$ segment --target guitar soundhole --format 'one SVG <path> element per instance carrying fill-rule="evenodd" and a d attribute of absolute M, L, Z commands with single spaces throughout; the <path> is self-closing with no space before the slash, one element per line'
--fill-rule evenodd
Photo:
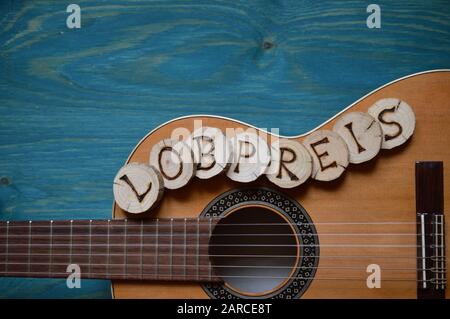
<path fill-rule="evenodd" d="M 294 199 L 274 189 L 260 187 L 258 188 L 244 188 L 231 190 L 216 197 L 204 210 L 201 215 L 205 217 L 221 217 L 219 223 L 213 230 L 209 248 L 210 258 L 215 274 L 223 278 L 224 283 L 206 283 L 203 287 L 211 298 L 225 299 L 246 298 L 271 298 L 282 299 L 299 298 L 308 288 L 314 278 L 319 261 L 319 239 L 313 222 L 304 208 Z"/>
<path fill-rule="evenodd" d="M 283 288 L 295 272 L 301 254 L 299 246 L 297 234 L 287 218 L 274 209 L 260 205 L 251 205 L 235 209 L 226 215 L 214 228 L 209 250 L 214 272 L 223 279 L 227 287 L 238 294 L 251 297 L 265 296 Z"/>

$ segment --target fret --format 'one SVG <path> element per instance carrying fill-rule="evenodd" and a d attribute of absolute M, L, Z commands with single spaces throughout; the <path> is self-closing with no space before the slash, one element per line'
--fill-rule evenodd
<path fill-rule="evenodd" d="M 9 226 L 10 222 L 8 220 L 6 223 L 6 247 L 5 252 L 6 250 L 5 261 L 5 273 L 9 272 L 8 271 L 9 253 Z"/>
<path fill-rule="evenodd" d="M 196 237 L 196 277 L 198 281 L 199 279 L 199 259 L 200 251 L 199 234 L 199 222 L 200 222 L 199 218 L 197 218 Z"/>
<path fill-rule="evenodd" d="M 122 220 L 111 220 L 110 235 L 110 277 L 112 278 L 123 279 L 125 271 L 124 268 L 125 262 L 125 258 L 123 244 L 124 229 L 123 225 L 124 221 Z"/>
<path fill-rule="evenodd" d="M 187 243 L 186 239 L 187 235 L 186 226 L 187 220 L 188 219 L 184 218 L 184 237 L 183 254 L 183 266 L 184 264 L 183 271 L 183 275 L 185 279 L 186 277 L 186 263 Z"/>
<path fill-rule="evenodd" d="M 50 233 L 49 250 L 49 275 L 51 275 L 52 271 L 52 263 L 53 245 L 53 220 L 51 220 L 50 223 Z"/>
<path fill-rule="evenodd" d="M 144 228 L 143 219 L 141 219 L 140 228 L 140 278 L 143 279 L 143 266 L 144 268 L 143 261 L 143 242 Z"/>
<path fill-rule="evenodd" d="M 69 264 L 72 264 L 72 250 L 73 242 L 72 244 L 73 238 L 73 220 L 70 220 L 70 242 L 69 253 L 70 251 L 69 256 Z"/>
<path fill-rule="evenodd" d="M 109 278 L 110 272 L 110 226 L 111 220 L 108 220 L 107 223 L 107 260 L 106 273 L 106 277 Z"/>
<path fill-rule="evenodd" d="M 89 249 L 88 264 L 88 273 L 91 274 L 91 270 L 92 258 L 91 259 L 92 251 L 92 220 L 89 220 L 89 239 L 88 237 L 89 244 L 88 251 Z"/>
<path fill-rule="evenodd" d="M 170 276 L 171 280 L 173 277 L 173 218 L 171 218 L 170 221 L 170 245 L 169 258 Z"/>
<path fill-rule="evenodd" d="M 208 277 L 209 281 L 211 281 L 212 275 L 212 269 L 210 260 L 208 257 Z M 208 238 L 211 238 L 212 232 L 212 220 L 213 219 L 209 218 L 208 227 Z"/>
<path fill-rule="evenodd" d="M 126 218 L 124 221 L 124 278 L 128 277 L 127 276 L 127 258 L 127 224 L 128 220 Z"/>
<path fill-rule="evenodd" d="M 27 272 L 30 273 L 31 267 L 31 255 L 32 239 L 32 235 L 31 231 L 32 227 L 32 221 L 29 221 L 28 232 L 28 255 L 27 268 Z"/>
<path fill-rule="evenodd" d="M 159 262 L 159 219 L 156 219 L 156 223 L 155 238 L 156 242 L 155 249 L 155 278 L 158 279 L 159 275 L 159 268 L 158 270 Z"/>

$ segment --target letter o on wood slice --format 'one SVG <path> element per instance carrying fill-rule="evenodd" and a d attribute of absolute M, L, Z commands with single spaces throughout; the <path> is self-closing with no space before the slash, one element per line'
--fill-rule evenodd
<path fill-rule="evenodd" d="M 192 151 L 186 143 L 182 141 L 178 141 L 170 139 L 164 139 L 153 146 L 153 147 L 150 153 L 150 165 L 152 165 L 158 169 L 162 176 L 164 181 L 164 187 L 170 189 L 177 189 L 184 186 L 192 179 L 195 174 L 195 166 Z"/>
<path fill-rule="evenodd" d="M 405 102 L 396 98 L 386 98 L 378 101 L 368 109 L 368 113 L 376 119 L 380 124 L 383 132 L 382 149 L 391 149 L 405 143 L 413 134 L 415 127 L 415 115 L 411 107 Z"/>
<path fill-rule="evenodd" d="M 193 152 L 194 157 L 194 161 L 196 165 L 196 176 L 201 179 L 208 179 L 223 172 L 228 167 L 232 160 L 232 146 L 231 142 L 223 133 L 220 129 L 212 127 L 202 127 L 193 132 L 189 139 L 186 142 Z"/>
<path fill-rule="evenodd" d="M 125 211 L 129 213 L 137 214 L 146 212 L 152 208 L 162 197 L 164 189 L 162 175 L 153 167 L 145 164 L 131 163 L 122 167 L 118 172 L 114 180 L 113 189 L 114 197 L 117 204 Z"/>
<path fill-rule="evenodd" d="M 349 153 L 349 161 L 356 164 L 368 161 L 376 156 L 379 152 L 381 148 L 382 138 L 382 130 L 380 125 L 373 117 L 366 113 L 360 112 L 352 112 L 345 115 L 339 119 L 333 127 L 333 131 L 339 134 L 343 138 L 347 145 Z"/>
<path fill-rule="evenodd" d="M 312 159 L 306 148 L 300 143 L 294 140 L 288 139 L 281 139 L 271 144 L 271 161 L 266 173 L 267 178 L 276 185 L 283 188 L 291 188 L 296 187 L 302 184 L 311 176 L 312 170 Z"/>
<path fill-rule="evenodd" d="M 230 179 L 240 182 L 250 182 L 255 180 L 266 171 L 266 169 L 270 161 L 270 150 L 266 141 L 254 133 L 245 132 L 236 135 L 232 140 L 233 152 L 233 162 L 228 170 L 227 175 Z"/>
<path fill-rule="evenodd" d="M 338 178 L 345 170 L 349 163 L 349 154 L 347 146 L 344 140 L 336 132 L 325 130 L 320 130 L 314 132 L 305 138 L 303 144 L 309 152 L 313 161 L 312 178 L 322 181 L 330 181 Z"/>

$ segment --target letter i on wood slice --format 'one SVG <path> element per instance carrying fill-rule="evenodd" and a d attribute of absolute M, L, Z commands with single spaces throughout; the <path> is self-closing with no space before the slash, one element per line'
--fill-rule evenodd
<path fill-rule="evenodd" d="M 314 132 L 305 138 L 306 139 L 302 142 L 309 152 L 313 160 L 312 177 L 317 180 L 324 181 L 330 181 L 338 178 L 345 170 L 349 163 L 349 154 L 347 146 L 344 140 L 336 132 L 325 130 L 320 130 Z"/>
<path fill-rule="evenodd" d="M 232 158 L 232 147 L 231 142 L 223 133 L 220 129 L 212 127 L 203 127 L 194 131 L 190 137 L 185 141 L 191 149 L 192 149 L 196 166 L 196 176 L 201 179 L 207 179 L 222 173 L 231 164 Z"/>
<path fill-rule="evenodd" d="M 353 112 L 345 115 L 339 119 L 333 127 L 333 131 L 339 134 L 344 140 L 348 146 L 350 163 L 360 163 L 368 161 L 376 156 L 379 152 L 381 148 L 382 138 L 382 132 L 380 124 L 371 116 L 369 114 L 361 112 Z"/>
<path fill-rule="evenodd" d="M 266 141 L 254 133 L 245 132 L 236 135 L 232 140 L 233 152 L 234 156 L 233 161 L 227 173 L 227 176 L 234 181 L 243 182 L 250 182 L 255 180 L 266 171 L 266 169 L 270 161 L 270 150 Z"/>
<path fill-rule="evenodd" d="M 266 173 L 267 178 L 276 185 L 283 188 L 291 188 L 296 187 L 302 184 L 311 176 L 312 170 L 312 159 L 306 148 L 300 143 L 294 140 L 286 139 L 280 139 L 271 144 L 271 161 Z"/>
<path fill-rule="evenodd" d="M 368 109 L 368 113 L 376 119 L 380 123 L 383 133 L 382 149 L 391 149 L 405 143 L 413 134 L 415 127 L 415 115 L 411 107 L 405 102 L 396 98 L 386 98 L 378 101 Z"/>
<path fill-rule="evenodd" d="M 162 175 L 164 182 L 164 187 L 170 189 L 177 189 L 183 187 L 192 179 L 195 174 L 195 166 L 192 151 L 188 145 L 184 142 L 170 139 L 164 139 L 153 146 L 153 147 L 150 153 L 150 164 L 156 167 Z"/>
<path fill-rule="evenodd" d="M 143 213 L 148 211 L 162 198 L 164 189 L 162 176 L 154 167 L 144 164 L 134 163 L 130 163 L 121 168 L 114 179 L 113 190 L 115 201 L 125 212 L 136 214 Z"/>

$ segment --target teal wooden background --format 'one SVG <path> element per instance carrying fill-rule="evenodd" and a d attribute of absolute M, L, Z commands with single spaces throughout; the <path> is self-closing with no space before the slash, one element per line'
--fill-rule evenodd
<path fill-rule="evenodd" d="M 1 220 L 32 219 L 108 218 L 111 213 L 113 177 L 139 139 L 156 126 L 174 117 L 198 113 L 209 113 L 236 118 L 264 128 L 278 127 L 283 134 L 299 134 L 314 127 L 378 86 L 402 76 L 424 70 L 450 67 L 450 4 L 449 0 L 409 1 L 374 1 L 255 0 L 235 1 L 204 0 L 190 1 L 29 1 L 1 0 L 0 5 L 0 216 Z M 0 278 L 0 297 L 110 298 L 108 281 L 82 281 L 82 289 L 66 289 L 65 280 Z M 82 29 L 67 30 L 65 8 L 72 2 L 82 7 Z M 382 7 L 382 28 L 378 30 L 366 28 L 366 6 L 373 2 Z"/>

